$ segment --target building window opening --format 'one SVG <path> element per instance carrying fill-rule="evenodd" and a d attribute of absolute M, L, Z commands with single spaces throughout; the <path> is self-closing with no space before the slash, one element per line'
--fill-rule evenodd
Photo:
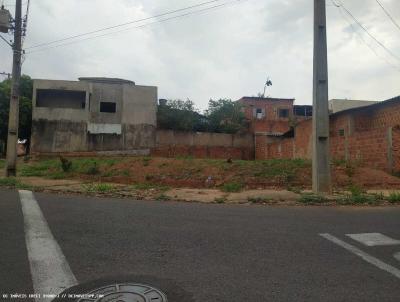
<path fill-rule="evenodd" d="M 263 117 L 263 109 L 259 108 L 257 108 L 256 111 L 256 118 L 258 119 L 262 119 Z"/>
<path fill-rule="evenodd" d="M 116 111 L 116 103 L 114 102 L 100 102 L 100 112 L 109 113 L 115 113 Z"/>
<path fill-rule="evenodd" d="M 73 109 L 85 109 L 86 103 L 86 92 L 84 91 L 60 90 L 56 89 L 37 89 L 36 94 L 36 107 L 58 108 Z"/>
<path fill-rule="evenodd" d="M 298 106 L 300 105 L 295 105 L 293 109 L 293 112 L 295 116 L 307 117 L 311 117 L 312 115 L 312 106 L 308 105 L 304 105 Z"/>
<path fill-rule="evenodd" d="M 279 118 L 288 118 L 289 116 L 289 109 L 279 109 L 278 114 Z"/>
<path fill-rule="evenodd" d="M 338 133 L 340 137 L 341 135 L 341 137 L 345 136 L 345 130 L 343 129 L 339 129 Z"/>

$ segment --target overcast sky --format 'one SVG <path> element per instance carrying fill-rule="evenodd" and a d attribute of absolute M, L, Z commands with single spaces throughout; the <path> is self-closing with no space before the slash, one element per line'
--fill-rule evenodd
<path fill-rule="evenodd" d="M 114 32 L 128 28 L 132 29 L 98 38 L 26 54 L 22 72 L 36 78 L 75 80 L 81 76 L 103 76 L 130 79 L 141 85 L 153 85 L 159 87 L 159 98 L 178 99 L 192 99 L 201 110 L 206 107 L 209 99 L 228 98 L 236 100 L 243 96 L 254 96 L 261 92 L 268 75 L 274 84 L 267 92 L 270 97 L 296 98 L 296 104 L 312 104 L 312 29 L 313 0 L 252 0 L 242 1 L 222 0 L 201 8 L 226 3 L 230 5 L 140 28 L 133 27 L 155 21 L 150 20 L 115 29 L 107 32 Z M 400 60 L 393 57 L 380 47 L 348 17 L 344 19 L 339 10 L 327 0 L 330 98 L 381 100 L 400 95 Z M 31 0 L 27 38 L 24 44 L 27 52 L 44 48 L 28 49 L 31 46 L 98 29 L 143 18 L 207 1 L 205 0 Z M 396 56 L 400 58 L 400 32 L 384 13 L 375 0 L 342 0 L 342 2 L 365 27 Z M 0 71 L 10 72 L 11 68 L 12 53 L 5 43 L 0 43 Z M 400 0 L 380 0 L 397 22 L 400 23 Z M 13 4 L 14 0 L 3 0 L 8 5 Z M 373 48 L 376 54 L 366 46 L 363 40 Z"/>

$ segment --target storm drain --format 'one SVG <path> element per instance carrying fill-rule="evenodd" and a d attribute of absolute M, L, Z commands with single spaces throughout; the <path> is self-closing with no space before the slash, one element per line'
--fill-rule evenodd
<path fill-rule="evenodd" d="M 101 287 L 93 290 L 84 295 L 84 297 L 76 301 L 80 302 L 167 302 L 167 298 L 165 294 L 159 290 L 151 286 L 142 284 L 130 283 L 120 283 L 118 284 L 114 284 Z"/>

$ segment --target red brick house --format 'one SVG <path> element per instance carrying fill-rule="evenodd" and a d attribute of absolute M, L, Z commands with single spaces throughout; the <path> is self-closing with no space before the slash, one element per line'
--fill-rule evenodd
<path fill-rule="evenodd" d="M 264 150 L 266 144 L 275 141 L 277 137 L 280 137 L 289 132 L 299 121 L 310 118 L 312 115 L 312 106 L 298 106 L 294 105 L 295 99 L 253 97 L 244 97 L 237 101 L 243 105 L 246 118 L 250 121 L 250 131 L 254 134 L 255 144 L 255 158 L 264 158 Z"/>

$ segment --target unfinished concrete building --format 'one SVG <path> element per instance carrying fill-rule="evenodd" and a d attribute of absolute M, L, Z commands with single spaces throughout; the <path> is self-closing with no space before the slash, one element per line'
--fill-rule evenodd
<path fill-rule="evenodd" d="M 34 80 L 33 99 L 31 153 L 77 153 L 82 152 L 107 153 L 148 154 L 155 144 L 157 101 L 157 87 L 136 85 L 132 81 L 110 78 L 79 78 L 80 81 Z"/>

